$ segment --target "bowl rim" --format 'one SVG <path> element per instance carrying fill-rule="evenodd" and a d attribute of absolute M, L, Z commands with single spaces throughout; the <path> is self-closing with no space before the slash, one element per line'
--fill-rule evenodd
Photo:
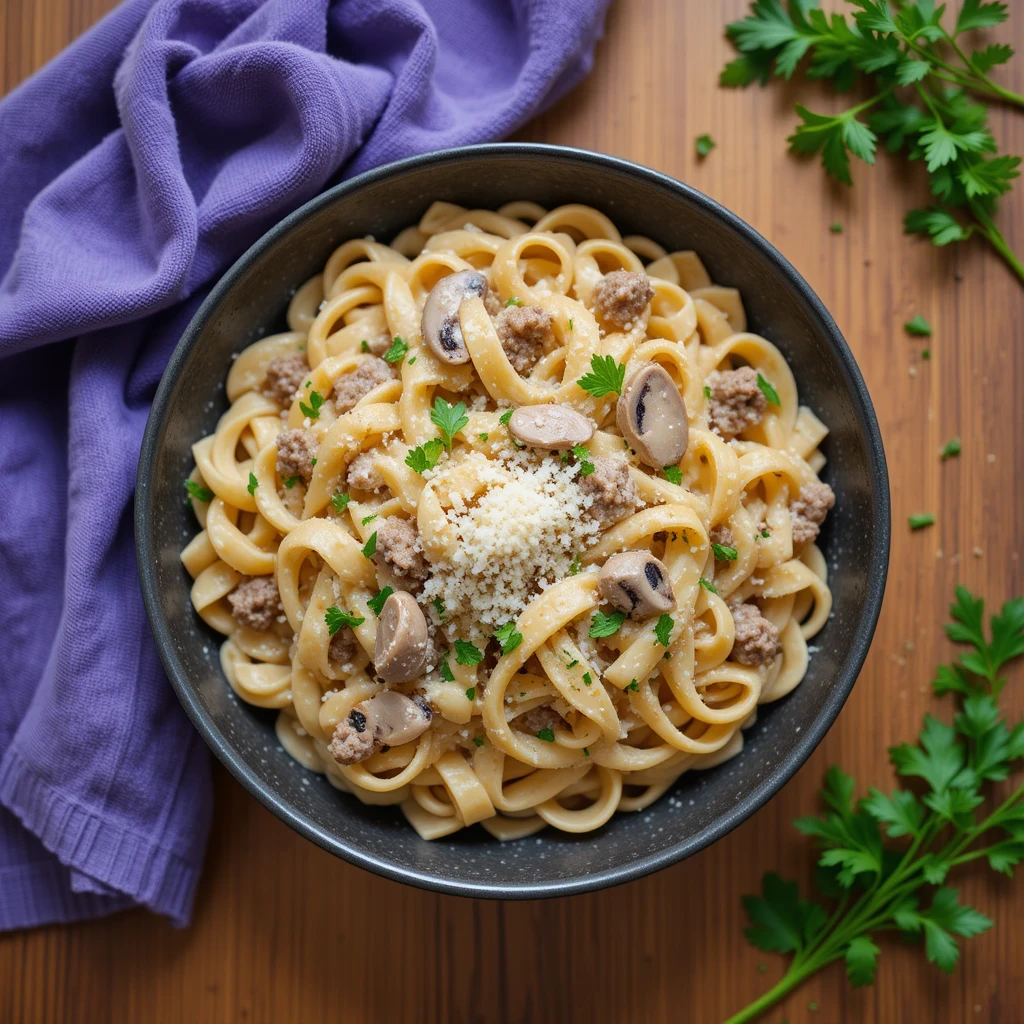
<path fill-rule="evenodd" d="M 675 864 L 718 841 L 767 803 L 809 758 L 844 706 L 866 658 L 881 609 L 887 575 L 891 529 L 889 484 L 882 438 L 867 387 L 847 343 L 821 300 L 786 258 L 750 225 L 708 196 L 670 176 L 625 159 L 572 147 L 535 143 L 508 142 L 472 145 L 417 155 L 374 168 L 323 191 L 277 223 L 246 250 L 217 281 L 179 339 L 158 386 L 144 432 L 137 473 L 135 508 L 136 554 L 145 607 L 163 666 L 188 716 L 215 755 L 252 796 L 302 836 L 344 860 L 386 878 L 454 896 L 524 899 L 573 895 L 628 882 Z M 176 652 L 172 631 L 161 610 L 157 582 L 150 473 L 165 433 L 165 418 L 174 382 L 213 311 L 257 258 L 295 227 L 346 194 L 426 166 L 454 163 L 481 156 L 554 158 L 579 162 L 640 179 L 674 193 L 716 217 L 754 246 L 797 291 L 838 356 L 858 423 L 865 439 L 873 494 L 871 512 L 876 528 L 868 564 L 866 593 L 853 639 L 819 714 L 796 738 L 777 770 L 756 785 L 703 832 L 622 866 L 544 883 L 498 883 L 457 881 L 434 873 L 404 868 L 341 841 L 313 823 L 262 782 L 233 749 L 204 707 Z"/>

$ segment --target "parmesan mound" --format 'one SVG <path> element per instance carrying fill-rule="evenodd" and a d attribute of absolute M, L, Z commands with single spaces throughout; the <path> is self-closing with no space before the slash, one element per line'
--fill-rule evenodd
<path fill-rule="evenodd" d="M 447 520 L 459 539 L 450 555 L 434 563 L 423 593 L 428 602 L 439 597 L 444 603 L 447 625 L 463 636 L 488 632 L 519 615 L 540 592 L 568 575 L 573 561 L 600 535 L 600 525 L 586 514 L 593 500 L 577 484 L 579 466 L 562 464 L 557 455 L 541 456 L 525 451 L 509 453 L 497 462 L 475 452 L 465 460 L 447 463 L 433 479 L 442 494 L 449 490 L 447 476 L 451 475 Z M 467 463 L 473 478 L 483 485 L 473 494 L 464 492 L 457 481 L 466 477 Z"/>

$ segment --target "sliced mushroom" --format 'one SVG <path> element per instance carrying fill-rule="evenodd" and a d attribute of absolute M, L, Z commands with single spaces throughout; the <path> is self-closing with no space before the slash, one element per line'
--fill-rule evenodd
<path fill-rule="evenodd" d="M 656 469 L 677 464 L 685 453 L 688 445 L 688 419 L 684 401 L 677 387 L 665 369 L 656 363 L 647 363 L 632 375 L 617 402 L 616 422 L 624 438 L 644 463 Z"/>
<path fill-rule="evenodd" d="M 543 404 L 517 408 L 510 418 L 508 428 L 513 437 L 524 444 L 547 450 L 568 450 L 577 445 L 586 443 L 592 438 L 595 429 L 591 420 L 566 405 Z"/>
<path fill-rule="evenodd" d="M 348 765 L 366 760 L 384 746 L 397 746 L 415 740 L 428 728 L 432 718 L 431 707 L 421 698 L 410 698 L 394 691 L 385 691 L 356 705 L 345 719 L 336 725 L 328 750 L 337 762 Z"/>
<path fill-rule="evenodd" d="M 667 569 L 661 561 L 647 551 L 628 551 L 613 555 L 608 559 L 600 571 L 598 579 L 599 590 L 603 598 L 619 609 L 639 618 L 644 618 L 673 611 L 676 605 Z"/>
<path fill-rule="evenodd" d="M 428 649 L 428 634 L 425 616 L 412 595 L 406 592 L 398 591 L 389 596 L 385 602 L 379 618 L 374 649 L 374 664 L 377 674 L 388 683 L 408 682 L 422 675 L 426 664 Z"/>
<path fill-rule="evenodd" d="M 434 285 L 427 297 L 422 314 L 421 327 L 422 337 L 435 356 L 443 362 L 452 365 L 464 364 L 470 360 L 470 355 L 464 341 L 459 318 L 459 309 L 463 301 L 470 296 L 486 297 L 488 289 L 486 277 L 477 271 L 461 271 L 443 278 Z"/>

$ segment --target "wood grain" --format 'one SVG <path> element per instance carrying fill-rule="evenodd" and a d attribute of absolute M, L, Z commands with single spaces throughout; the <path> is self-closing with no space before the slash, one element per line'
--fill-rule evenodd
<path fill-rule="evenodd" d="M 781 974 L 781 958 L 761 954 L 744 943 L 740 894 L 754 890 L 768 867 L 809 879 L 810 853 L 788 823 L 816 807 L 816 789 L 827 765 L 838 761 L 864 784 L 889 784 L 885 747 L 914 736 L 928 707 L 932 666 L 951 656 L 941 628 L 954 584 L 961 580 L 996 602 L 1024 590 L 1020 561 L 1024 405 L 1015 394 L 1023 368 L 1024 287 L 980 243 L 941 252 L 901 236 L 902 211 L 925 200 L 923 181 L 882 155 L 874 171 L 858 166 L 854 190 L 828 186 L 819 168 L 785 155 L 794 99 L 830 102 L 798 86 L 736 92 L 716 88 L 717 71 L 729 54 L 721 29 L 747 6 L 740 0 L 620 0 L 610 14 L 593 75 L 574 94 L 520 132 L 523 139 L 572 144 L 628 157 L 680 178 L 724 203 L 774 242 L 818 291 L 840 324 L 868 380 L 885 436 L 893 489 L 894 537 L 887 598 L 869 661 L 841 717 L 806 766 L 773 802 L 712 849 L 653 877 L 617 889 L 569 899 L 507 904 L 442 897 L 399 886 L 337 861 L 289 831 L 218 769 L 216 779 L 217 816 L 193 926 L 181 932 L 139 910 L 100 921 L 0 936 L 0 1021 L 141 1020 L 508 1022 L 715 1022 L 749 1002 Z M 993 931 L 970 942 L 954 977 L 941 975 L 916 951 L 886 942 L 876 986 L 849 990 L 839 964 L 821 974 L 765 1018 L 773 1022 L 1017 1022 L 1024 1019 L 1019 957 L 1024 931 L 1024 886 L 979 870 L 960 881 L 963 896 L 996 920 Z M 0 4 L 0 82 L 9 90 L 113 5 L 113 0 L 6 0 Z M 1009 152 L 1024 152 L 1024 113 L 994 112 L 994 133 Z M 1012 246 L 1024 250 L 1024 193 L 1007 202 L 1000 224 Z M 928 363 L 900 325 L 919 312 L 936 327 Z M 1015 18 L 998 35 L 1024 50 L 1024 5 L 1013 2 Z M 938 526 L 911 535 L 905 517 L 920 510 L 937 512 Z M 938 448 L 954 434 L 963 438 L 963 456 L 940 464 Z M 692 140 L 707 131 L 719 148 L 698 163 Z M 1024 87 L 1021 58 L 1005 84 Z"/>

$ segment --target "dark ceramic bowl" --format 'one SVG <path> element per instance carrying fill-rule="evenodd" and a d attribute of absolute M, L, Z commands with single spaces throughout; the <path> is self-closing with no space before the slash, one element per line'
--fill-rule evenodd
<path fill-rule="evenodd" d="M 213 289 L 178 344 L 158 390 L 142 446 L 136 497 L 137 554 L 146 607 L 167 673 L 189 715 L 216 755 L 256 798 L 302 835 L 344 859 L 390 878 L 449 893 L 511 898 L 567 895 L 632 880 L 685 858 L 725 835 L 771 798 L 806 760 L 836 718 L 858 676 L 879 614 L 887 568 L 890 525 L 888 482 L 881 438 L 863 379 L 841 334 L 818 298 L 789 263 L 747 224 L 692 188 L 635 164 L 584 151 L 535 145 L 506 144 L 472 147 L 413 158 L 361 175 L 318 196 L 276 226 L 242 256 Z M 212 430 L 226 406 L 223 384 L 232 357 L 266 329 L 281 330 L 291 290 L 321 269 L 331 251 L 345 240 L 370 234 L 385 240 L 417 221 L 434 199 L 490 209 L 514 199 L 531 199 L 549 208 L 574 201 L 589 204 L 609 215 L 622 232 L 648 235 L 670 250 L 695 249 L 717 283 L 739 288 L 753 329 L 777 344 L 792 366 L 803 400 L 830 426 L 825 476 L 838 495 L 821 540 L 829 564 L 834 606 L 802 685 L 780 702 L 763 707 L 740 755 L 719 768 L 683 776 L 674 791 L 640 814 L 618 814 L 601 830 L 578 837 L 549 829 L 537 836 L 501 845 L 477 827 L 436 842 L 421 841 L 396 808 L 368 808 L 293 762 L 275 740 L 272 713 L 248 707 L 236 699 L 219 669 L 216 637 L 193 611 L 179 552 L 197 528 L 181 487 L 193 463 L 190 445 Z"/>

